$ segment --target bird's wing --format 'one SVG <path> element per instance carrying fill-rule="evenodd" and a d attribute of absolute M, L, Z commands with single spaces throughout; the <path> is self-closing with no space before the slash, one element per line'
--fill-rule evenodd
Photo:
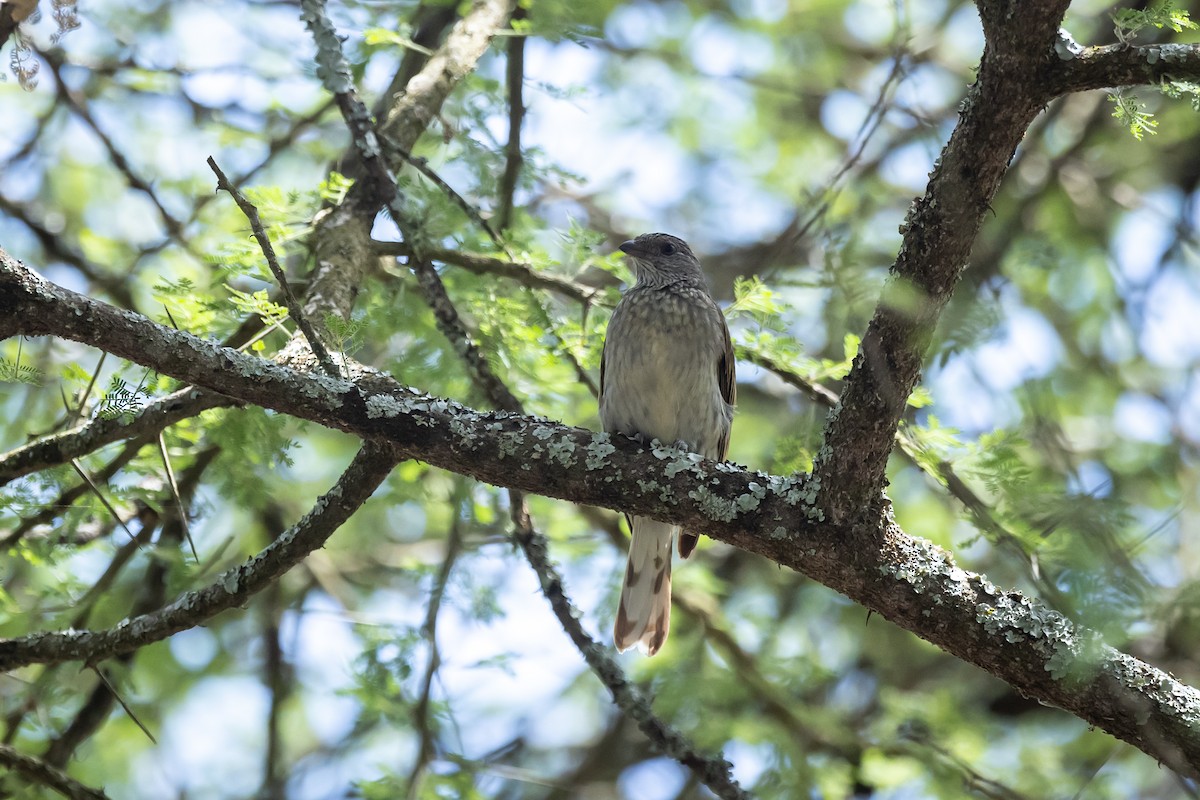
<path fill-rule="evenodd" d="M 724 346 L 716 366 L 719 389 L 723 400 L 732 407 L 736 401 L 736 387 L 735 358 L 727 323 L 722 312 L 717 308 L 717 315 L 720 323 Z M 692 553 L 698 542 L 699 535 L 688 531 L 681 531 L 678 548 L 681 557 L 686 558 Z M 717 460 L 724 460 L 727 454 L 729 443 L 731 426 L 723 431 L 718 441 Z"/>
<path fill-rule="evenodd" d="M 724 341 L 724 348 L 717 365 L 719 387 L 724 400 L 731 406 L 736 405 L 736 375 L 735 358 L 728 326 L 723 314 L 718 310 L 718 316 Z M 719 441 L 718 458 L 724 460 L 728 450 L 731 426 L 723 434 Z"/>
<path fill-rule="evenodd" d="M 605 374 L 607 339 L 607 334 L 606 336 L 602 348 L 600 371 L 599 396 L 598 400 L 602 399 L 604 395 Z"/>

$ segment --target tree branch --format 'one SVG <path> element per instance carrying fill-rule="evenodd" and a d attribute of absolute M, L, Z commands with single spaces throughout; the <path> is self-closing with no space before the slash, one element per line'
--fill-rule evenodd
<path fill-rule="evenodd" d="M 1057 61 L 1053 48 L 1067 0 L 1023 5 L 1019 14 L 1006 2 L 978 0 L 986 41 L 978 79 L 964 100 L 959 122 L 934 167 L 925 195 L 913 203 L 902 229 L 904 236 L 898 256 L 845 385 L 840 402 L 830 416 L 823 444 L 813 469 L 821 508 L 836 522 L 870 507 L 882 488 L 886 464 L 906 401 L 918 380 L 933 330 L 963 271 L 973 243 L 1013 152 L 1046 100 L 1040 88 L 1051 60 Z"/>
<path fill-rule="evenodd" d="M 515 193 L 523 161 L 521 136 L 525 107 L 523 96 L 524 80 L 524 56 L 525 36 L 520 31 L 508 41 L 506 64 L 506 84 L 508 99 L 508 138 L 505 147 L 505 168 L 501 176 L 498 192 L 500 197 L 499 228 L 503 231 L 509 228 L 513 221 Z M 514 22 L 526 19 L 528 14 L 526 6 L 518 6 L 513 14 Z"/>
<path fill-rule="evenodd" d="M 435 116 L 452 89 L 471 72 L 488 47 L 493 37 L 505 24 L 516 5 L 515 0 L 478 0 L 467 15 L 454 25 L 444 45 L 409 82 L 387 114 L 379 131 L 405 150 L 410 150 Z"/>
<path fill-rule="evenodd" d="M 1175 80 L 1200 81 L 1200 44 L 1165 44 L 1128 47 L 1120 44 L 1087 48 L 1075 53 L 1064 41 L 1058 48 L 1058 53 L 1063 62 L 1052 71 L 1050 79 L 1045 85 L 1046 99 L 1071 93 L 1104 88 L 1159 84 Z"/>
<path fill-rule="evenodd" d="M 14 479 L 75 459 L 117 441 L 153 436 L 168 427 L 208 409 L 235 404 L 231 399 L 189 386 L 152 402 L 130 419 L 122 417 L 98 418 L 73 429 L 40 439 L 0 455 L 0 486 Z"/>
<path fill-rule="evenodd" d="M 222 573 L 212 585 L 182 596 L 159 610 L 134 616 L 115 628 L 103 631 L 76 631 L 36 634 L 22 639 L 0 640 L 0 670 L 7 671 L 32 663 L 52 664 L 79 659 L 89 663 L 128 652 L 197 625 L 223 611 L 242 605 L 317 548 L 366 501 L 399 460 L 394 450 L 386 445 L 367 442 L 332 488 L 319 499 L 307 515 L 246 563 Z"/>
<path fill-rule="evenodd" d="M 431 120 L 436 116 L 450 91 L 470 72 L 511 10 L 514 0 L 489 0 L 477 3 L 467 15 L 454 25 L 442 46 L 396 97 L 381 131 L 399 151 L 411 151 Z M 358 181 L 341 205 L 321 213 L 313 238 L 317 267 L 312 275 L 304 312 L 311 315 L 331 312 L 347 318 L 357 291 L 373 264 L 370 233 L 375 214 L 391 196 L 380 197 L 371 181 Z M 347 96 L 354 90 L 348 66 L 340 56 L 340 41 L 326 18 L 322 27 L 313 31 L 318 45 L 318 74 L 331 93 Z M 324 17 L 320 1 L 304 0 L 301 15 L 309 24 L 320 24 Z M 371 125 L 369 117 L 364 113 L 355 123 Z M 365 159 L 383 154 L 359 152 Z"/>
<path fill-rule="evenodd" d="M 51 766 L 40 759 L 23 754 L 7 744 L 0 744 L 0 764 L 32 783 L 46 787 L 71 800 L 107 800 L 107 795 L 101 791 L 87 786 L 73 779 L 61 770 Z"/>
<path fill-rule="evenodd" d="M 14 319 L 18 334 L 52 334 L 86 342 L 178 378 L 239 399 L 364 437 L 389 440 L 403 455 L 499 486 L 649 516 L 692 528 L 806 574 L 1039 700 L 1062 708 L 1132 744 L 1190 778 L 1200 775 L 1200 693 L 1149 665 L 1104 645 L 1099 636 L 1017 593 L 1000 590 L 984 577 L 959 568 L 948 553 L 899 529 L 884 501 L 875 499 L 865 513 L 830 516 L 817 504 L 818 492 L 810 476 L 770 476 L 654 444 L 647 449 L 636 442 L 507 412 L 482 413 L 402 387 L 387 377 L 367 373 L 354 382 L 301 373 L 157 324 L 49 283 L 0 251 L 0 319 Z M 220 610 L 243 601 L 241 590 L 231 594 L 223 581 L 114 631 L 47 634 L 0 642 L 0 671 L 32 664 L 101 657 L 174 632 L 198 617 L 192 608 Z M 293 533 L 226 578 L 242 590 L 250 576 L 260 585 L 286 568 L 277 549 L 291 546 Z M 349 495 L 365 497 L 371 492 L 347 475 L 317 508 L 349 514 Z M 272 552 L 270 576 L 259 564 Z"/>
<path fill-rule="evenodd" d="M 429 260 L 459 267 L 477 275 L 496 275 L 513 280 L 531 289 L 543 289 L 585 305 L 593 302 L 600 290 L 578 283 L 567 278 L 537 269 L 531 264 L 515 262 L 481 254 L 436 247 L 425 247 L 422 251 Z M 413 255 L 413 248 L 405 242 L 385 242 L 373 241 L 372 246 L 378 255 L 392 257 L 409 257 Z"/>
<path fill-rule="evenodd" d="M 711 757 L 701 753 L 684 735 L 652 713 L 650 700 L 629 681 L 609 650 L 595 642 L 587 633 L 580 622 L 581 614 L 574 606 L 565 592 L 561 576 L 550 560 L 547 539 L 534 529 L 524 503 L 511 506 L 511 517 L 516 527 L 515 540 L 538 576 L 542 591 L 556 617 L 593 672 L 612 693 L 614 702 L 630 717 L 657 748 L 686 767 L 722 800 L 745 800 L 749 797 L 731 776 L 732 765 L 721 756 Z"/>

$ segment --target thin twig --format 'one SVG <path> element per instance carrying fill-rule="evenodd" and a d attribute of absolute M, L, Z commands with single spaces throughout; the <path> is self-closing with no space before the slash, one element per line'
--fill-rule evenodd
<path fill-rule="evenodd" d="M 132 541 L 136 541 L 136 537 L 129 529 L 116 510 L 102 492 L 99 487 L 91 478 L 82 467 L 77 459 L 71 459 L 70 464 L 82 480 L 86 483 L 90 490 L 94 493 L 111 516 L 126 533 Z"/>
<path fill-rule="evenodd" d="M 306 338 L 312 351 L 326 373 L 335 378 L 342 377 L 341 372 L 322 343 L 315 330 L 303 313 L 299 302 L 293 293 L 260 218 L 257 207 L 245 198 L 239 190 L 230 182 L 213 157 L 209 156 L 206 161 L 218 179 L 217 189 L 228 191 L 249 222 L 254 236 L 259 245 L 272 273 L 280 285 L 288 312 Z"/>
<path fill-rule="evenodd" d="M 497 275 L 514 280 L 529 288 L 543 289 L 585 305 L 593 303 L 603 293 L 599 290 L 551 273 L 539 270 L 530 264 L 501 259 L 482 254 L 429 246 L 424 246 L 422 251 L 426 257 L 433 261 L 460 267 L 477 275 Z M 405 242 L 390 242 L 374 241 L 372 245 L 377 255 L 395 257 L 412 257 L 415 249 Z"/>
<path fill-rule="evenodd" d="M 101 682 L 114 699 L 119 703 L 126 714 L 147 737 L 152 743 L 157 744 L 157 740 L 146 726 L 133 711 L 104 672 L 94 665 L 92 665 L 92 669 L 99 678 Z"/>
<path fill-rule="evenodd" d="M 413 711 L 413 726 L 420 736 L 418 753 L 408 779 L 407 797 L 412 800 L 419 796 L 421 778 L 431 758 L 433 746 L 433 737 L 429 725 L 429 710 L 431 699 L 433 680 L 441 664 L 441 658 L 437 640 L 437 620 L 453 568 L 461 550 L 462 538 L 460 509 L 457 509 L 447 535 L 446 553 L 432 589 L 425 619 L 421 629 L 422 636 L 426 639 L 428 654 L 419 699 Z"/>
<path fill-rule="evenodd" d="M 101 370 L 109 353 L 102 351 L 99 358 L 96 366 L 74 412 L 72 421 L 77 421 L 81 419 L 89 397 L 97 382 Z M 71 409 L 67 408 L 68 413 L 72 413 Z"/>
<path fill-rule="evenodd" d="M 425 159 L 414 155 L 385 138 L 381 137 L 386 152 L 396 156 L 413 167 L 445 193 L 464 213 L 472 221 L 482 229 L 496 246 L 507 253 L 507 246 L 481 213 L 431 167 Z"/>
<path fill-rule="evenodd" d="M 190 532 L 190 527 L 187 520 L 187 514 L 182 502 L 174 472 L 167 449 L 163 434 L 160 430 L 157 440 L 159 452 L 163 462 L 168 481 L 168 485 L 178 510 L 180 525 L 195 560 L 199 562 L 198 554 Z"/>

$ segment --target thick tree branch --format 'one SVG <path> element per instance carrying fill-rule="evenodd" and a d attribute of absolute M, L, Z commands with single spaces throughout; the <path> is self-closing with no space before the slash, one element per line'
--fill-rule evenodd
<path fill-rule="evenodd" d="M 410 150 L 435 116 L 452 89 L 472 71 L 497 32 L 504 27 L 516 4 L 515 0 L 478 0 L 467 15 L 454 25 L 444 45 L 408 83 L 403 94 L 397 95 L 381 126 L 381 132 L 403 150 Z"/>
<path fill-rule="evenodd" d="M 959 122 L 932 172 L 925 196 L 915 201 L 902 228 L 902 245 L 837 407 L 832 411 L 813 472 L 824 512 L 838 522 L 870 506 L 883 485 L 885 466 L 906 401 L 918 379 L 933 330 L 961 275 L 977 233 L 1016 146 L 1045 102 L 1041 87 L 1047 71 L 1058 63 L 1054 51 L 1058 26 L 1069 3 L 1065 0 L 1022 5 L 1018 14 L 1009 3 L 978 0 L 986 41 L 977 81 L 962 104 Z"/>
<path fill-rule="evenodd" d="M 178 378 L 242 400 L 364 437 L 389 440 L 404 455 L 499 486 L 653 517 L 680 524 L 802 572 L 1045 703 L 1058 706 L 1132 744 L 1187 776 L 1200 776 L 1200 693 L 1148 664 L 1118 652 L 1058 614 L 958 567 L 947 552 L 898 529 L 882 501 L 873 502 L 867 513 L 830 518 L 816 502 L 818 493 L 809 476 L 778 477 L 748 471 L 657 445 L 647 449 L 633 441 L 506 412 L 482 413 L 399 386 L 387 377 L 367 373 L 353 382 L 297 372 L 166 327 L 46 282 L 0 251 L 0 319 L 15 319 L 19 334 L 50 334 L 86 342 Z M 161 639 L 193 618 L 194 606 L 226 608 L 243 600 L 220 583 L 112 632 L 48 634 L 0 642 L 0 671 L 31 663 L 96 658 L 143 643 L 147 630 Z M 363 499 L 371 491 L 346 477 L 325 501 L 346 510 L 350 494 Z M 256 561 L 230 574 L 234 587 L 245 587 L 249 569 L 256 581 L 267 581 Z"/>
<path fill-rule="evenodd" d="M 1070 93 L 1105 88 L 1159 84 L 1175 80 L 1200 81 L 1200 44 L 1165 44 L 1128 47 L 1120 44 L 1085 48 L 1076 53 L 1066 42 L 1061 42 L 1057 51 L 1062 63 L 1051 72 L 1051 77 L 1044 86 L 1046 99 Z"/>

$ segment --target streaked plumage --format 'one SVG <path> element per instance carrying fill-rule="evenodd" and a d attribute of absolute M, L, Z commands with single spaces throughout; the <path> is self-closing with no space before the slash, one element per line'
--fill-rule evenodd
<path fill-rule="evenodd" d="M 621 245 L 636 273 L 636 284 L 626 292 L 609 322 L 601 366 L 600 418 L 606 431 L 679 445 L 708 458 L 723 459 L 727 452 L 736 390 L 734 358 L 725 318 L 708 291 L 700 265 L 685 242 L 667 234 L 651 232 Z M 622 651 L 636 644 L 651 656 L 660 649 L 669 631 L 671 552 L 673 539 L 678 535 L 680 556 L 687 558 L 696 545 L 698 535 L 642 516 L 631 518 L 632 540 L 614 633 L 617 648 Z"/>

